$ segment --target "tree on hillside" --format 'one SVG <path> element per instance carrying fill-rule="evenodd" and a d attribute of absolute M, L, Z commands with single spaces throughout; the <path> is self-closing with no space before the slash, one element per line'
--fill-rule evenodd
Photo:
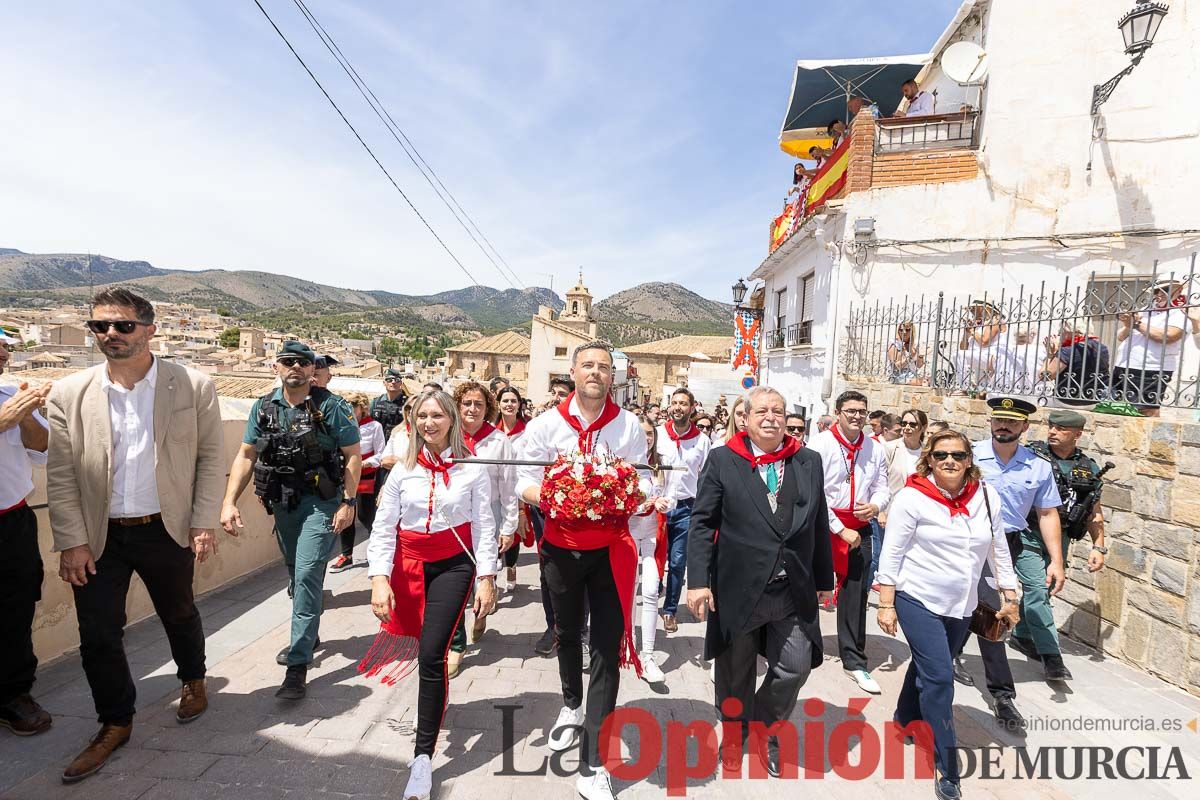
<path fill-rule="evenodd" d="M 224 330 L 219 336 L 219 345 L 227 349 L 235 349 L 239 346 L 240 340 L 240 328 L 236 327 L 232 327 Z"/>
<path fill-rule="evenodd" d="M 379 355 L 390 360 L 399 356 L 401 352 L 400 342 L 395 337 L 385 336 L 381 338 L 378 351 Z"/>

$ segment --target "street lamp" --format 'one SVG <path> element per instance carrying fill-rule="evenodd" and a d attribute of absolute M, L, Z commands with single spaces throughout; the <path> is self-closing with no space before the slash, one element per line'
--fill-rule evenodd
<path fill-rule="evenodd" d="M 747 287 L 743 279 L 739 278 L 737 282 L 732 288 L 733 299 L 735 307 L 740 307 L 745 297 L 747 291 Z"/>
<path fill-rule="evenodd" d="M 1098 116 L 1100 108 L 1109 98 L 1122 79 L 1127 75 L 1140 63 L 1146 52 L 1152 45 L 1162 21 L 1168 13 L 1168 4 L 1149 0 L 1137 0 L 1136 5 L 1122 17 L 1118 24 L 1125 43 L 1125 53 L 1131 57 L 1131 62 L 1126 68 L 1104 83 L 1094 86 L 1091 113 L 1094 120 Z"/>

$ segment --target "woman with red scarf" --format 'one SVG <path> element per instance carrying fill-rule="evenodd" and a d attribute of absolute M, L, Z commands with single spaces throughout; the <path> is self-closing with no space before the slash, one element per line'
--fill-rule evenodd
<path fill-rule="evenodd" d="M 372 530 L 376 509 L 376 480 L 385 444 L 385 439 L 382 425 L 370 416 L 370 401 L 365 394 L 355 393 L 344 398 L 350 403 L 359 428 L 362 456 L 362 468 L 357 493 L 356 516 L 368 533 Z M 356 526 L 352 524 L 339 534 L 340 538 L 341 554 L 330 563 L 329 570 L 333 574 L 353 567 L 353 554 Z"/>
<path fill-rule="evenodd" d="M 489 476 L 482 466 L 449 463 L 449 459 L 470 457 L 453 398 L 441 390 L 426 390 L 417 397 L 407 453 L 393 468 L 382 493 L 368 549 L 372 612 L 382 621 L 381 631 L 358 669 L 370 675 L 382 674 L 385 683 L 392 684 L 412 671 L 414 655 L 419 676 L 415 754 L 404 798 L 429 798 L 432 788 L 432 757 L 445 713 L 448 692 L 447 657 L 452 635 L 462 616 L 474 585 L 474 612 L 485 615 L 494 609 L 497 539 Z"/>
<path fill-rule="evenodd" d="M 970 619 L 978 603 L 977 586 L 986 559 L 1003 595 L 1003 606 L 997 615 L 1015 625 L 1020 616 L 1016 595 L 1017 582 L 1000 513 L 1001 499 L 993 488 L 982 485 L 980 469 L 974 465 L 971 445 L 963 433 L 947 430 L 932 434 L 908 483 L 895 497 L 890 507 L 877 578 L 880 585 L 878 624 L 890 636 L 902 627 L 912 655 L 897 705 L 895 720 L 901 727 L 920 721 L 932 728 L 935 763 L 940 774 L 934 784 L 937 798 L 953 800 L 960 797 L 953 712 L 953 655 L 969 633 Z"/>
<path fill-rule="evenodd" d="M 523 399 L 518 389 L 507 385 L 496 394 L 497 411 L 494 424 L 508 439 L 511 451 L 515 453 L 525 429 L 526 421 L 521 415 Z M 516 583 L 516 566 L 522 542 L 527 547 L 533 546 L 533 535 L 529 515 L 530 505 L 520 501 L 516 537 L 511 547 L 503 551 L 506 570 L 506 584 L 511 587 Z"/>
<path fill-rule="evenodd" d="M 676 501 L 665 496 L 667 489 L 666 472 L 651 473 L 646 499 L 629 522 L 630 532 L 637 544 L 640 570 L 641 612 L 641 634 L 640 659 L 642 667 L 642 678 L 651 684 L 664 683 L 666 678 L 653 655 L 658 621 L 658 601 L 668 556 L 667 514 L 675 507 Z M 650 466 L 660 464 L 660 456 L 657 449 L 658 429 L 646 419 L 640 424 L 646 437 Z"/>

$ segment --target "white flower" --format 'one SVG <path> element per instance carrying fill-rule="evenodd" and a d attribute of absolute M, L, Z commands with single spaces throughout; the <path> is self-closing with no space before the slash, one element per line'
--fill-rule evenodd
<path fill-rule="evenodd" d="M 589 508 L 586 512 L 586 516 L 590 519 L 597 520 L 601 519 L 601 515 L 593 509 Z"/>
<path fill-rule="evenodd" d="M 564 502 L 566 498 L 566 493 L 559 491 L 554 494 L 554 498 L 555 502 L 560 504 Z"/>

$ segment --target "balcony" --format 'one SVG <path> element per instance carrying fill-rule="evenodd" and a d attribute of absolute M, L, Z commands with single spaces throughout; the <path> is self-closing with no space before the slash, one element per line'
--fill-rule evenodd
<path fill-rule="evenodd" d="M 793 347 L 807 345 L 812 345 L 812 320 L 807 320 L 787 327 L 787 347 Z"/>
<path fill-rule="evenodd" d="M 953 149 L 973 149 L 977 148 L 978 112 L 966 111 L 961 113 L 934 115 L 911 118 L 889 118 L 876 120 L 874 153 L 877 157 L 884 154 Z"/>
<path fill-rule="evenodd" d="M 768 349 L 780 349 L 784 348 L 786 339 L 785 333 L 785 329 L 779 329 L 777 328 L 766 333 L 766 345 Z"/>

